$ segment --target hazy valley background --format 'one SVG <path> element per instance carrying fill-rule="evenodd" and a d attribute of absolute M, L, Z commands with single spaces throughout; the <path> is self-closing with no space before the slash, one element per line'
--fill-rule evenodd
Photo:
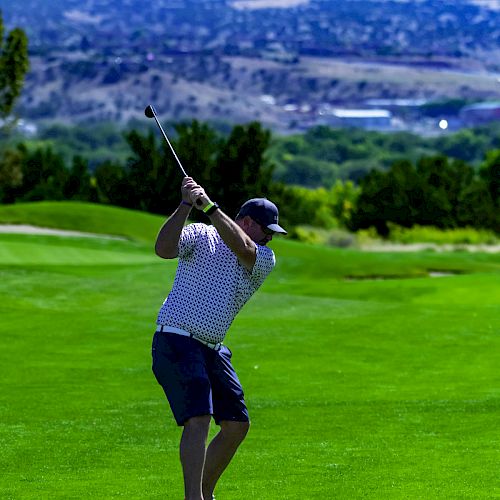
<path fill-rule="evenodd" d="M 318 124 L 341 125 L 350 117 L 339 116 L 338 110 L 373 110 L 372 129 L 409 130 L 425 134 L 439 132 L 438 121 L 445 117 L 452 129 L 463 125 L 462 109 L 469 103 L 500 100 L 500 14 L 498 1 L 409 1 L 329 0 L 293 1 L 160 0 L 150 3 L 138 0 L 119 1 L 87 0 L 24 0 L 15 2 L 0 0 L 0 6 L 7 29 L 19 25 L 29 37 L 31 68 L 16 112 L 29 123 L 55 121 L 71 124 L 109 121 L 124 125 L 135 119 L 143 120 L 143 107 L 152 102 L 163 120 L 179 121 L 193 118 L 230 124 L 257 120 L 281 135 L 304 130 Z M 429 110 L 433 103 L 451 102 L 441 114 Z"/>

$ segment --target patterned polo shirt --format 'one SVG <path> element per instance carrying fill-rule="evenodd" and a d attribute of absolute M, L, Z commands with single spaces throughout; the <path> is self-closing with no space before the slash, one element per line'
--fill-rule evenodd
<path fill-rule="evenodd" d="M 236 315 L 264 281 L 275 265 L 275 255 L 271 249 L 257 244 L 256 261 L 251 272 L 241 265 L 236 256 L 224 242 L 215 227 L 200 223 L 194 223 L 183 228 L 179 242 L 179 262 L 172 289 L 160 309 L 157 320 L 157 324 L 183 330 L 202 340 L 212 343 L 222 342 Z"/>

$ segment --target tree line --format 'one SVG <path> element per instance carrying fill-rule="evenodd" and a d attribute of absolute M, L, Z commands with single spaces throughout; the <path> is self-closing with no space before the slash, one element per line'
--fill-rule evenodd
<path fill-rule="evenodd" d="M 274 138 L 269 154 L 276 165 L 275 179 L 288 184 L 292 183 L 309 187 L 332 186 L 337 179 L 359 181 L 373 169 L 386 170 L 395 162 L 406 159 L 416 163 L 422 156 L 444 155 L 451 158 L 462 160 L 475 167 L 481 164 L 489 150 L 500 149 L 500 123 L 494 122 L 490 124 L 440 135 L 435 137 L 423 137 L 407 132 L 385 133 L 360 129 L 335 129 L 324 126 L 313 127 L 303 134 Z"/>
<path fill-rule="evenodd" d="M 375 227 L 380 235 L 388 235 L 390 222 L 407 228 L 415 225 L 434 226 L 444 229 L 465 227 L 484 228 L 500 233 L 500 150 L 494 150 L 489 153 L 478 171 L 460 160 L 452 160 L 445 156 L 423 157 L 415 165 L 408 161 L 396 161 L 387 172 L 373 170 L 360 181 L 360 193 L 355 211 L 347 226 L 354 230 Z"/>
<path fill-rule="evenodd" d="M 109 204 L 166 215 L 172 212 L 179 202 L 182 175 L 167 145 L 154 129 L 143 133 L 133 130 L 124 135 L 130 150 L 129 158 L 125 162 L 107 160 L 99 164 L 91 171 L 87 159 L 74 155 L 71 165 L 67 165 L 62 155 L 48 145 L 29 147 L 24 143 L 4 148 L 0 158 L 0 202 L 5 203 L 42 200 L 80 200 Z M 272 135 L 257 122 L 235 126 L 228 136 L 223 136 L 208 125 L 195 120 L 188 124 L 177 124 L 176 137 L 172 142 L 178 155 L 189 174 L 202 184 L 213 199 L 222 200 L 227 212 L 233 215 L 248 197 L 270 196 L 272 186 L 272 164 L 268 162 L 265 153 Z"/>
<path fill-rule="evenodd" d="M 338 181 L 331 186 L 312 189 L 276 181 L 273 175 L 275 167 L 268 154 L 272 139 L 271 133 L 257 122 L 234 126 L 228 134 L 222 134 L 208 124 L 194 121 L 175 125 L 175 136 L 171 141 L 184 167 L 231 216 L 235 216 L 243 201 L 253 197 L 270 197 L 280 206 L 284 221 L 291 225 L 306 224 L 324 228 L 345 227 L 353 231 L 374 226 L 380 235 L 387 235 L 390 223 L 406 227 L 416 225 L 430 225 L 442 228 L 474 227 L 500 231 L 499 216 L 500 150 L 490 151 L 479 168 L 471 166 L 464 161 L 438 155 L 423 157 L 416 161 L 404 160 L 395 161 L 387 170 L 373 169 L 356 184 L 351 181 Z M 48 145 L 29 147 L 24 143 L 4 148 L 0 158 L 0 203 L 42 200 L 79 200 L 110 204 L 165 215 L 172 213 L 179 201 L 179 188 L 182 175 L 168 147 L 156 130 L 151 129 L 143 132 L 134 130 L 124 133 L 130 153 L 126 161 L 107 159 L 91 169 L 86 158 L 75 155 L 68 166 L 63 156 Z M 199 219 L 204 215 L 193 212 L 193 216 Z"/>
<path fill-rule="evenodd" d="M 55 151 L 52 146 L 21 143 L 5 148 L 0 156 L 0 203 L 9 203 L 48 200 L 75 200 L 109 204 L 169 216 L 179 203 L 182 174 L 170 150 L 156 130 L 140 132 L 132 129 L 124 134 L 130 153 L 127 160 L 105 160 L 90 168 L 88 159 L 76 154 L 68 164 L 63 153 Z M 217 201 L 229 215 L 234 217 L 242 203 L 251 197 L 268 197 L 282 207 L 283 222 L 291 225 L 306 224 L 322 227 L 345 226 L 353 209 L 358 190 L 352 182 L 339 182 L 329 189 L 324 188 L 313 190 L 297 186 L 290 186 L 273 180 L 274 165 L 267 156 L 272 134 L 257 122 L 236 126 L 227 134 L 220 133 L 207 124 L 194 120 L 190 123 L 177 124 L 171 142 L 186 171 L 204 187 L 211 198 Z M 193 211 L 192 216 L 204 221 L 204 215 Z"/>

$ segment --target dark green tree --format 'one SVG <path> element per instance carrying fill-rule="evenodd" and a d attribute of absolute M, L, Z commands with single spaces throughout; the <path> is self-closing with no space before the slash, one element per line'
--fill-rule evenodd
<path fill-rule="evenodd" d="M 13 203 L 15 200 L 17 190 L 22 186 L 23 178 L 23 154 L 17 149 L 5 149 L 0 156 L 0 203 Z"/>
<path fill-rule="evenodd" d="M 402 226 L 410 227 L 418 221 L 423 207 L 425 204 L 423 184 L 415 169 L 411 163 L 407 161 L 399 161 L 394 163 L 386 175 L 387 177 L 387 188 L 384 190 L 383 195 L 386 202 L 383 213 L 386 220 L 393 222 Z"/>
<path fill-rule="evenodd" d="M 222 138 L 208 125 L 194 121 L 189 124 L 181 124 L 176 127 L 177 137 L 171 141 L 178 156 L 187 172 L 206 189 L 211 198 L 219 202 L 224 209 L 233 216 L 244 201 L 250 197 L 265 196 L 269 193 L 272 181 L 272 164 L 266 159 L 265 154 L 272 135 L 257 122 L 242 126 L 235 126 L 227 138 Z M 132 155 L 125 170 L 130 192 L 125 206 L 162 214 L 170 214 L 179 203 L 182 174 L 167 144 L 163 140 L 161 146 L 157 145 L 156 134 L 152 131 L 145 135 L 132 131 L 125 136 L 132 151 Z M 193 211 L 193 218 L 202 219 L 203 215 Z M 103 180 L 98 177 L 99 186 Z"/>
<path fill-rule="evenodd" d="M 125 135 L 128 144 L 133 154 L 129 159 L 125 170 L 130 189 L 127 207 L 143 210 L 148 210 L 151 198 L 154 196 L 154 178 L 160 167 L 162 162 L 161 153 L 158 149 L 155 134 L 151 130 L 147 135 L 143 135 L 134 130 Z"/>
<path fill-rule="evenodd" d="M 489 152 L 486 156 L 486 158 L 480 169 L 480 175 L 484 182 L 488 191 L 491 202 L 491 228 L 498 233 L 500 233 L 500 149 L 496 149 Z"/>
<path fill-rule="evenodd" d="M 492 229 L 500 233 L 500 228 L 498 224 L 500 219 L 494 206 L 490 193 L 486 184 L 483 179 L 475 177 L 471 183 L 462 190 L 457 204 L 456 215 L 457 225 L 460 227 L 471 227 Z"/>
<path fill-rule="evenodd" d="M 95 171 L 95 179 L 98 199 L 103 203 L 128 207 L 130 206 L 129 202 L 131 190 L 124 167 L 117 163 L 108 160 L 98 165 Z"/>
<path fill-rule="evenodd" d="M 247 199 L 255 197 L 266 197 L 270 193 L 274 166 L 266 157 L 266 151 L 270 145 L 271 133 L 263 128 L 259 122 L 253 122 L 246 125 L 238 125 L 234 127 L 230 135 L 220 149 L 213 175 L 214 191 L 209 193 L 223 208 L 231 217 L 235 216 L 239 208 Z"/>
<path fill-rule="evenodd" d="M 388 222 L 408 227 L 417 224 L 449 228 L 470 226 L 480 228 L 495 228 L 497 218 L 495 208 L 487 183 L 476 174 L 473 168 L 459 160 L 450 161 L 447 157 L 439 156 L 420 159 L 415 169 L 409 162 L 398 162 L 392 165 L 388 172 L 373 171 L 361 181 L 361 193 L 358 199 L 356 208 L 351 219 L 351 229 L 359 229 L 374 226 L 381 235 L 388 235 Z"/>
<path fill-rule="evenodd" d="M 189 175 L 202 185 L 207 187 L 207 190 L 212 187 L 213 181 L 213 171 L 216 166 L 217 154 L 223 143 L 223 139 L 208 124 L 193 120 L 192 122 L 180 124 L 175 127 L 177 133 L 177 137 L 174 141 L 176 152 L 182 163 Z"/>
<path fill-rule="evenodd" d="M 387 222 L 386 206 L 391 206 L 392 190 L 387 174 L 377 170 L 373 170 L 363 178 L 360 185 L 361 189 L 361 193 L 358 199 L 356 210 L 354 212 L 348 227 L 353 230 L 364 229 L 374 226 L 379 234 L 385 236 L 389 233 Z"/>
<path fill-rule="evenodd" d="M 50 146 L 38 148 L 32 151 L 27 149 L 25 145 L 20 145 L 18 149 L 22 156 L 22 168 L 23 180 L 22 184 L 18 190 L 16 198 L 24 200 L 59 200 L 64 199 L 64 189 L 69 177 L 69 172 L 61 155 L 55 152 Z"/>
<path fill-rule="evenodd" d="M 159 214 L 169 214 L 178 203 L 180 198 L 180 187 L 182 176 L 167 144 L 163 140 L 159 146 L 156 135 L 152 130 L 145 135 L 132 131 L 125 136 L 133 154 L 128 161 L 126 172 L 129 185 L 129 194 L 126 206 Z"/>
<path fill-rule="evenodd" d="M 4 28 L 2 16 L 0 12 L 0 117 L 4 119 L 10 114 L 16 100 L 19 96 L 24 82 L 24 79 L 29 67 L 28 52 L 28 40 L 23 30 L 19 28 L 14 29 L 8 33 L 6 39 L 4 39 Z"/>
<path fill-rule="evenodd" d="M 462 161 L 458 160 L 450 160 L 444 156 L 436 156 L 421 159 L 417 164 L 417 173 L 422 182 L 423 187 L 425 191 L 424 195 L 425 203 L 420 214 L 420 224 L 431 224 L 443 228 L 457 227 L 459 222 L 457 213 L 462 193 L 473 181 L 475 174 L 473 169 Z"/>
<path fill-rule="evenodd" d="M 488 153 L 484 162 L 481 167 L 480 174 L 486 183 L 495 207 L 500 210 L 500 149 L 493 150 Z"/>
<path fill-rule="evenodd" d="M 70 200 L 72 199 L 86 201 L 90 200 L 92 187 L 91 186 L 91 178 L 88 167 L 88 161 L 80 156 L 74 156 L 72 166 L 69 172 L 68 177 L 63 190 L 64 198 Z"/>

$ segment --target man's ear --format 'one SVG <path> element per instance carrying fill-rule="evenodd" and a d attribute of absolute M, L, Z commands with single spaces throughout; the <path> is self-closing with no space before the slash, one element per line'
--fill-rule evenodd
<path fill-rule="evenodd" d="M 245 226 L 248 227 L 252 225 L 253 221 L 253 219 L 249 216 L 245 216 L 243 219 Z"/>

